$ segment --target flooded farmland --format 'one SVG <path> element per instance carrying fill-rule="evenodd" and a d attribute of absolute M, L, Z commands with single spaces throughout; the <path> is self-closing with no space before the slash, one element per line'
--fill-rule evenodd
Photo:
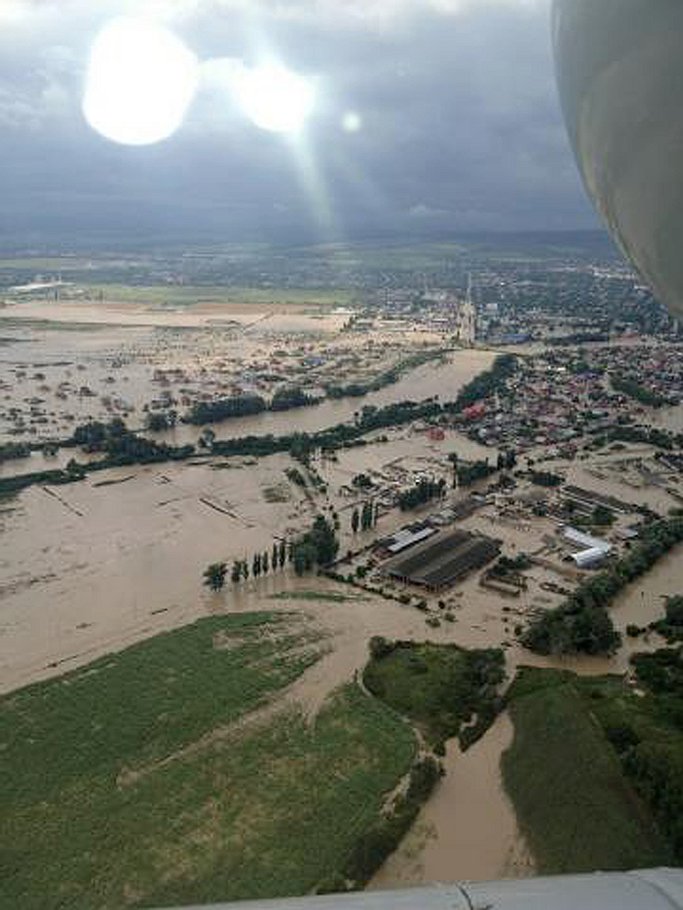
<path fill-rule="evenodd" d="M 0 688 L 5 689 L 71 668 L 98 654 L 214 610 L 257 608 L 262 587 L 282 583 L 282 578 L 250 582 L 246 592 L 210 597 L 201 588 L 201 572 L 208 562 L 250 557 L 271 547 L 274 539 L 297 534 L 312 518 L 316 507 L 297 487 L 286 481 L 285 470 L 293 462 L 285 454 L 259 459 L 199 459 L 193 463 L 113 469 L 89 475 L 86 481 L 61 487 L 34 487 L 2 503 L 0 510 Z M 344 517 L 349 503 L 336 492 L 356 474 L 394 461 L 446 467 L 446 452 L 456 450 L 465 458 L 488 457 L 492 452 L 452 432 L 440 444 L 407 432 L 392 435 L 391 446 L 376 444 L 340 454 L 338 461 L 321 465 L 331 486 L 331 500 Z M 421 368 L 417 389 L 425 397 L 448 381 L 455 393 L 470 378 L 472 360 L 469 373 L 463 363 Z M 331 403 L 339 420 L 350 413 L 349 402 Z M 403 520 L 398 512 L 382 521 L 388 531 Z M 291 429 L 292 414 L 270 416 L 288 421 L 282 431 Z M 29 463 L 54 462 L 34 455 Z M 386 401 L 397 388 L 383 390 Z M 306 416 L 319 409 L 304 409 Z M 22 463 L 9 462 L 14 470 Z"/>
<path fill-rule="evenodd" d="M 304 610 L 328 636 L 326 654 L 287 693 L 313 718 L 335 689 L 363 670 L 372 636 L 504 649 L 509 679 L 520 664 L 558 667 L 584 673 L 626 672 L 632 652 L 657 645 L 656 637 L 626 640 L 615 658 L 539 658 L 519 647 L 518 631 L 537 611 L 559 605 L 566 590 L 582 577 L 556 553 L 559 521 L 553 514 L 536 514 L 498 491 L 461 523 L 463 530 L 497 540 L 506 556 L 538 555 L 524 586 L 513 598 L 491 593 L 476 571 L 439 595 L 428 595 L 430 609 L 447 612 L 450 620 L 433 623 L 416 606 L 418 590 L 410 589 L 409 604 L 398 601 L 406 588 L 382 578 L 381 594 L 314 576 L 300 580 L 288 569 L 210 594 L 202 585 L 202 572 L 210 562 L 247 559 L 303 532 L 318 510 L 335 510 L 339 517 L 340 553 L 357 548 L 362 554 L 343 568 L 344 574 L 372 561 L 368 550 L 375 539 L 427 514 L 431 506 L 407 516 L 392 505 L 383 510 L 373 532 L 351 534 L 351 514 L 362 498 L 353 480 L 363 473 L 379 475 L 390 494 L 423 473 L 451 482 L 450 453 L 465 461 L 494 459 L 499 453 L 450 429 L 430 437 L 420 425 L 370 435 L 365 446 L 312 460 L 326 490 L 303 489 L 286 475 L 294 463 L 289 456 L 219 458 L 204 452 L 188 462 L 109 469 L 62 487 L 36 486 L 0 502 L 0 692 L 58 674 L 136 641 L 212 613 Z M 216 312 L 173 313 L 150 325 L 148 312 L 110 306 L 85 326 L 67 322 L 87 310 L 64 311 L 65 323 L 45 330 L 12 324 L 0 364 L 5 409 L 0 428 L 7 435 L 17 419 L 7 412 L 18 396 L 29 415 L 50 412 L 47 424 L 36 421 L 23 439 L 40 439 L 48 431 L 64 433 L 89 417 L 123 416 L 133 428 L 143 428 L 147 404 L 164 389 L 178 398 L 207 386 L 213 395 L 264 390 L 258 378 L 266 368 L 331 371 L 349 367 L 338 379 L 377 375 L 401 357 L 401 339 L 378 334 L 371 345 L 340 333 L 340 324 L 326 316 L 230 313 L 231 325 L 215 325 Z M 454 741 L 447 745 L 445 777 L 398 851 L 377 874 L 371 887 L 384 888 L 466 877 L 498 878 L 533 874 L 533 861 L 519 835 L 511 806 L 500 784 L 500 758 L 513 736 L 509 718 L 503 713 L 481 741 L 464 755 Z M 212 425 L 218 439 L 316 430 L 352 420 L 363 407 L 430 398 L 453 399 L 466 383 L 493 364 L 494 352 L 457 349 L 408 371 L 394 383 L 358 398 L 326 399 L 314 406 L 236 418 Z M 565 471 L 567 482 L 665 513 L 677 504 L 674 485 L 651 472 L 652 448 L 634 445 L 625 450 L 548 463 L 549 469 Z M 682 590 L 680 547 L 616 600 L 611 613 L 619 630 L 661 617 L 664 597 Z M 0 465 L 0 476 L 65 465 L 75 450 L 63 450 L 48 459 L 39 453 Z M 201 427 L 179 423 L 174 429 L 149 435 L 174 444 L 196 443 Z M 418 338 L 411 352 L 436 339 Z M 448 493 L 455 504 L 467 493 Z"/>

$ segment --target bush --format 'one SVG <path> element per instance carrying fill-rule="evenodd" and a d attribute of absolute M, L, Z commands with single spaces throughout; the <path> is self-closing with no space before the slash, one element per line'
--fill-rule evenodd
<path fill-rule="evenodd" d="M 373 660 L 380 660 L 392 653 L 396 646 L 396 643 L 381 636 L 373 636 L 370 641 L 369 647 L 370 654 Z"/>

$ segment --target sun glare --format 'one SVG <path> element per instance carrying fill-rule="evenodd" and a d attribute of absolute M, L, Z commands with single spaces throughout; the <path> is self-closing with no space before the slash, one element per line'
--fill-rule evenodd
<path fill-rule="evenodd" d="M 235 90 L 241 107 L 252 122 L 261 129 L 282 133 L 295 133 L 300 130 L 311 113 L 315 103 L 315 90 L 311 82 L 303 77 L 279 65 L 269 64 L 250 69 L 244 68 L 236 79 Z"/>
<path fill-rule="evenodd" d="M 122 17 L 110 21 L 97 36 L 91 50 L 83 106 L 85 118 L 93 129 L 114 142 L 131 145 L 145 145 L 158 142 L 171 136 L 181 125 L 197 88 L 199 73 L 198 61 L 182 41 L 166 28 L 145 19 Z"/>

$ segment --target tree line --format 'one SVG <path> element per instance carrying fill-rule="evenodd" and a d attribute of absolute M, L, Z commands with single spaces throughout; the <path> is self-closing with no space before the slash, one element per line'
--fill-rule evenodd
<path fill-rule="evenodd" d="M 309 530 L 294 540 L 289 542 L 282 540 L 273 544 L 272 549 L 254 554 L 251 560 L 245 559 L 235 560 L 230 571 L 230 580 L 235 585 L 252 577 L 256 578 L 283 569 L 287 564 L 292 565 L 296 574 L 301 576 L 318 567 L 322 568 L 331 565 L 337 556 L 339 545 L 334 524 L 322 515 L 317 515 Z M 228 576 L 228 565 L 226 561 L 209 564 L 203 573 L 203 584 L 214 591 L 219 591 L 225 586 Z"/>
<path fill-rule="evenodd" d="M 379 506 L 370 501 L 366 501 L 359 510 L 358 506 L 354 509 L 351 516 L 351 531 L 355 534 L 360 530 L 364 531 L 372 528 L 377 524 Z"/>
<path fill-rule="evenodd" d="M 326 386 L 325 391 L 329 398 L 340 399 L 346 397 L 361 397 L 371 392 L 378 391 L 397 382 L 405 372 L 407 372 L 436 359 L 443 359 L 446 352 L 442 350 L 419 353 L 404 359 L 372 379 L 365 382 L 358 381 L 346 384 L 331 384 Z"/>
<path fill-rule="evenodd" d="M 410 488 L 399 493 L 398 498 L 398 504 L 401 511 L 407 511 L 415 509 L 431 501 L 436 498 L 444 498 L 446 491 L 446 481 L 442 477 L 438 482 L 432 478 L 426 478 L 419 481 Z"/>
<path fill-rule="evenodd" d="M 320 399 L 309 395 L 298 387 L 285 387 L 277 390 L 269 403 L 261 396 L 255 394 L 232 396 L 211 401 L 201 401 L 194 404 L 181 419 L 185 423 L 200 426 L 205 424 L 218 422 L 230 418 L 254 415 L 268 410 L 276 412 L 289 410 L 295 408 L 314 405 L 318 403 Z"/>

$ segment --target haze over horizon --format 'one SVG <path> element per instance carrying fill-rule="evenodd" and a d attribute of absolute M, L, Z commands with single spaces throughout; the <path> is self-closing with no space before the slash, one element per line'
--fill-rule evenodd
<path fill-rule="evenodd" d="M 580 184 L 561 119 L 551 60 L 547 0 L 415 0 L 256 2 L 241 0 L 171 0 L 145 3 L 108 0 L 94 6 L 80 0 L 5 0 L 0 11 L 0 124 L 3 134 L 0 233 L 55 238 L 87 234 L 219 235 L 227 240 L 354 240 L 376 235 L 418 238 L 461 232 L 592 230 L 599 226 Z M 119 145 L 97 134 L 83 118 L 82 103 L 89 56 L 96 35 L 112 17 L 143 13 L 170 27 L 199 61 L 199 86 L 179 129 L 165 141 L 145 146 Z M 315 105 L 296 136 L 264 130 L 249 119 L 225 87 L 225 71 L 272 60 L 307 79 L 315 92 Z"/>

